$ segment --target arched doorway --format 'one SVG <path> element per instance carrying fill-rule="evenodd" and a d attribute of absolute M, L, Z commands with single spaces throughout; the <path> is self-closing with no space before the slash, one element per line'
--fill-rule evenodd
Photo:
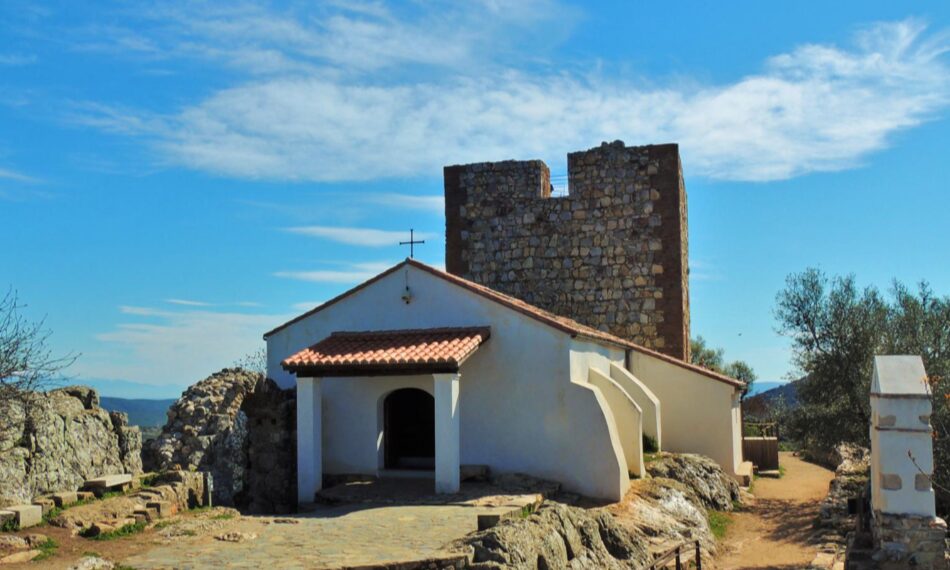
<path fill-rule="evenodd" d="M 396 469 L 433 470 L 435 465 L 435 419 L 434 415 L 435 405 L 433 396 L 421 389 L 407 388 L 393 391 L 384 399 L 384 449 L 385 469 Z"/>

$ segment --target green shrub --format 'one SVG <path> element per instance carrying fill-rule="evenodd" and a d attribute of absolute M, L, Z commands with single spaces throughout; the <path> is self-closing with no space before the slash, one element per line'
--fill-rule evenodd
<path fill-rule="evenodd" d="M 659 446 L 657 440 L 651 436 L 644 433 L 642 437 L 643 449 L 643 453 L 655 453 L 659 451 Z"/>
<path fill-rule="evenodd" d="M 32 560 L 35 562 L 45 560 L 55 555 L 56 550 L 59 545 L 51 538 L 47 538 L 47 540 L 36 547 L 41 553 Z"/>
<path fill-rule="evenodd" d="M 4 522 L 0 528 L 0 532 L 14 532 L 18 530 L 19 526 L 15 518 L 10 518 Z"/>
<path fill-rule="evenodd" d="M 706 512 L 711 531 L 716 539 L 720 540 L 724 538 L 728 528 L 734 520 L 732 518 L 728 513 L 719 511 L 710 510 Z"/>

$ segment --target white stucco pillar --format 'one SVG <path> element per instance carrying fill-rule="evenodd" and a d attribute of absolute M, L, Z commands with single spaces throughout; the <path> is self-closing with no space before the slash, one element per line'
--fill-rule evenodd
<path fill-rule="evenodd" d="M 459 404 L 459 373 L 452 374 L 434 374 L 435 418 L 435 489 L 437 493 L 454 493 L 460 489 L 460 427 Z"/>
<path fill-rule="evenodd" d="M 297 430 L 298 504 L 314 503 L 315 493 L 322 488 L 322 399 L 320 378 L 297 378 Z"/>

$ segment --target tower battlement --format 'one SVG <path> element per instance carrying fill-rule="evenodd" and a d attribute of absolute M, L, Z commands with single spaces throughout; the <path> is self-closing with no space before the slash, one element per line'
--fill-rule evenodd
<path fill-rule="evenodd" d="M 682 359 L 689 359 L 689 316 L 687 202 L 677 144 L 626 147 L 620 140 L 568 155 L 568 196 L 553 197 L 549 168 L 541 160 L 511 161 L 449 166 L 444 168 L 446 220 L 446 267 L 449 272 L 493 288 L 560 315 Z"/>

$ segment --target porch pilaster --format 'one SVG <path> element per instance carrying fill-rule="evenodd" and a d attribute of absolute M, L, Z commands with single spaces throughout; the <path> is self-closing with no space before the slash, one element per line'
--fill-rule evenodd
<path fill-rule="evenodd" d="M 322 488 L 322 403 L 321 378 L 305 378 L 297 378 L 297 462 L 298 504 L 313 503 L 315 498 L 315 493 Z"/>
<path fill-rule="evenodd" d="M 435 403 L 435 489 L 437 493 L 456 493 L 460 488 L 460 427 L 459 404 L 459 387 L 460 373 L 451 374 L 433 374 Z"/>

